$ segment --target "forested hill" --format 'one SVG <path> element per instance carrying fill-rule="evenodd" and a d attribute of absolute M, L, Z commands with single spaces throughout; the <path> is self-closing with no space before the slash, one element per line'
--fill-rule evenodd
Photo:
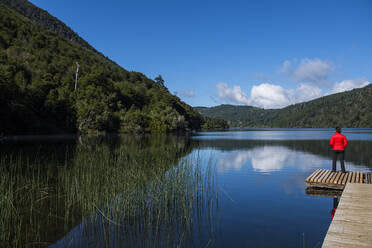
<path fill-rule="evenodd" d="M 48 30 L 8 7 L 0 0 L 0 135 L 15 134 L 42 134 L 73 132 L 137 132 L 152 131 L 161 132 L 200 129 L 206 121 L 198 112 L 168 91 L 161 76 L 153 80 L 140 73 L 127 71 L 82 44 L 72 42 L 70 38 L 62 37 L 55 32 Z M 28 2 L 17 0 L 18 9 L 27 8 Z M 76 90 L 75 81 L 77 63 L 80 65 Z"/>
<path fill-rule="evenodd" d="M 39 8 L 33 4 L 26 0 L 0 0 L 0 2 L 24 16 L 37 23 L 41 26 L 48 30 L 56 32 L 59 35 L 63 37 L 68 40 L 75 42 L 93 51 L 98 52 L 70 28 L 65 24 L 44 10 Z"/>
<path fill-rule="evenodd" d="M 230 126 L 235 127 L 278 127 L 282 128 L 307 127 L 318 127 L 316 128 L 341 126 L 342 127 L 372 127 L 372 84 L 365 87 L 323 97 L 310 101 L 293 105 L 280 109 L 269 109 L 267 110 L 248 106 L 221 105 L 209 108 L 203 107 L 197 107 L 198 111 L 205 116 L 225 119 L 230 122 Z"/>

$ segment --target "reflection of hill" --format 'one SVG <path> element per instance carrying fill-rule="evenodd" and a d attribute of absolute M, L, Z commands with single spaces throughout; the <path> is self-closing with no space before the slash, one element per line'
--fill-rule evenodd
<path fill-rule="evenodd" d="M 332 153 L 329 144 L 327 140 L 250 140 L 228 139 L 199 139 L 199 146 L 202 148 L 212 148 L 225 151 L 254 149 L 252 148 L 263 146 L 283 146 L 296 151 L 301 151 L 309 153 L 326 157 L 330 159 L 332 158 Z M 364 165 L 372 168 L 372 158 L 370 154 L 372 147 L 372 141 L 358 141 L 352 140 L 346 150 L 345 161 L 352 162 L 357 165 Z"/>
<path fill-rule="evenodd" d="M 24 142 L 22 145 L 16 142 L 11 143 L 3 143 L 1 148 L 6 147 L 0 154 L 0 195 L 6 196 L 13 193 L 9 201 L 0 201 L 0 208 L 8 211 L 1 211 L 2 227 L 9 232 L 0 237 L 0 243 L 10 245 L 15 240 L 21 244 L 40 242 L 53 243 L 60 238 L 74 226 L 81 222 L 82 217 L 97 211 L 97 207 L 124 192 L 135 194 L 139 188 L 155 178 L 159 178 L 182 158 L 191 152 L 198 142 L 191 140 L 186 137 L 166 135 L 127 136 L 95 137 L 87 137 L 80 139 L 76 142 L 72 139 L 49 142 Z M 3 240 L 8 235 L 14 240 Z"/>

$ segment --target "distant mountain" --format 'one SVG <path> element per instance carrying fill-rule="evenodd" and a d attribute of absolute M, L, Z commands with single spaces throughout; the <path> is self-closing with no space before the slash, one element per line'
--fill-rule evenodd
<path fill-rule="evenodd" d="M 124 69 L 103 56 L 63 23 L 43 10 L 24 0 L 0 0 L 0 134 L 42 134 L 74 132 L 162 132 L 196 130 L 200 129 L 211 120 L 202 117 L 197 111 L 169 92 L 160 76 L 153 80 L 138 72 L 131 72 Z M 78 80 L 75 86 L 75 79 L 78 74 Z M 76 75 L 78 63 L 80 67 Z"/>
<path fill-rule="evenodd" d="M 208 117 L 221 118 L 228 121 L 232 127 L 270 127 L 289 128 L 312 127 L 316 128 L 341 126 L 342 127 L 372 127 L 372 86 L 371 84 L 366 87 L 326 96 L 310 101 L 293 105 L 280 109 L 263 109 L 250 106 L 218 105 L 220 106 L 207 108 L 205 107 L 195 107 L 201 114 Z"/>

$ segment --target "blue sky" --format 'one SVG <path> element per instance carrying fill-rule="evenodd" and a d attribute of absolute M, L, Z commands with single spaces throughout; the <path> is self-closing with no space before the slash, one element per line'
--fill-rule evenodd
<path fill-rule="evenodd" d="M 213 106 L 224 103 L 256 106 L 266 108 L 279 108 L 291 104 L 350 89 L 365 86 L 372 81 L 372 1 L 365 0 L 345 1 L 328 0 L 316 1 L 243 1 L 225 0 L 203 1 L 156 0 L 116 1 L 30 0 L 36 5 L 44 9 L 64 22 L 97 49 L 128 70 L 139 71 L 151 78 L 162 75 L 170 91 L 192 106 Z"/>

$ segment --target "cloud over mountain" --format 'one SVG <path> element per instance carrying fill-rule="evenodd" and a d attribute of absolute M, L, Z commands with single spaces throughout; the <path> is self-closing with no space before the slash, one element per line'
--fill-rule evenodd
<path fill-rule="evenodd" d="M 288 89 L 278 84 L 266 83 L 262 83 L 257 85 L 253 85 L 250 92 L 244 92 L 238 84 L 230 87 L 225 83 L 219 83 L 216 85 L 217 93 L 217 98 L 222 102 L 227 103 L 256 106 L 267 109 L 274 108 L 282 108 L 289 105 L 312 100 L 327 95 L 363 87 L 371 83 L 365 78 L 360 78 L 352 80 L 345 80 L 333 83 L 329 81 L 329 76 L 334 70 L 334 66 L 330 61 L 315 59 L 304 58 L 299 62 L 296 60 L 288 61 L 284 61 L 278 72 L 282 75 L 286 76 L 291 80 L 297 83 L 295 88 Z"/>
<path fill-rule="evenodd" d="M 315 86 L 308 84 L 302 84 L 295 89 L 286 89 L 279 85 L 271 84 L 266 83 L 253 86 L 250 92 L 250 96 L 246 93 L 241 90 L 240 86 L 233 86 L 233 88 L 229 88 L 227 84 L 223 83 L 219 83 L 217 86 L 217 90 L 218 92 L 217 97 L 222 101 L 229 103 L 239 104 L 246 105 L 250 105 L 267 109 L 274 108 L 281 108 L 293 104 L 300 102 L 311 100 L 323 96 L 321 89 Z"/>
<path fill-rule="evenodd" d="M 342 92 L 356 88 L 360 88 L 366 86 L 370 83 L 367 79 L 363 78 L 358 78 L 360 79 L 350 80 L 345 80 L 338 83 L 335 83 L 329 93 L 330 94 L 332 94 Z"/>

